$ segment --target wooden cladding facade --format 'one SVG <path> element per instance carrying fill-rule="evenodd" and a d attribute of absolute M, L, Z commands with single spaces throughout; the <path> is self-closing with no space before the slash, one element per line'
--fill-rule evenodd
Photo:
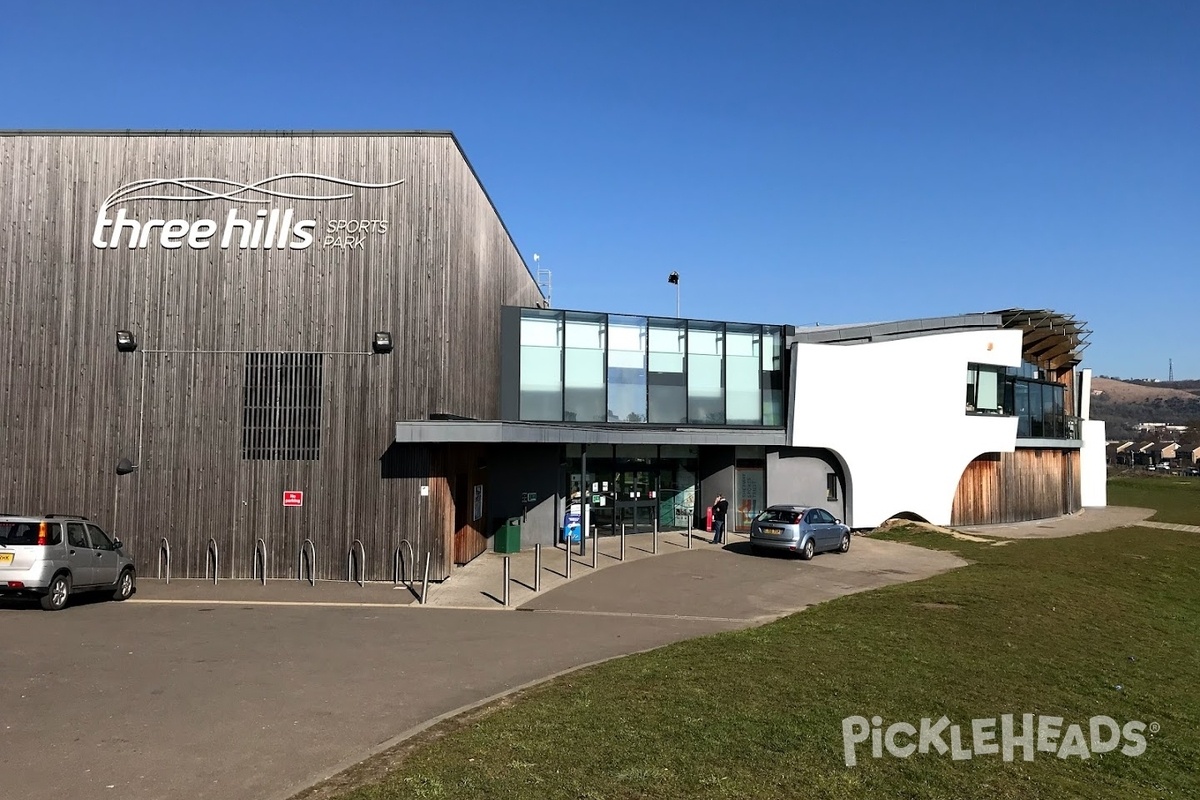
<path fill-rule="evenodd" d="M 154 575 L 161 538 L 171 544 L 173 576 L 203 576 L 209 538 L 219 547 L 221 577 L 250 577 L 256 539 L 267 543 L 270 577 L 295 578 L 301 545 L 313 540 L 318 578 L 345 580 L 349 549 L 356 538 L 365 546 L 367 579 L 391 580 L 394 552 L 407 539 L 418 557 L 432 553 L 431 578 L 448 576 L 468 499 L 457 496 L 483 466 L 467 457 L 393 445 L 395 422 L 446 413 L 481 419 L 498 418 L 500 306 L 540 304 L 542 294 L 452 134 L 182 134 L 0 133 L 0 511 L 19 513 L 83 513 L 124 540 L 144 575 Z M 278 460 L 247 449 L 246 419 L 264 419 L 245 414 L 248 358 L 261 353 L 320 354 L 319 408 L 294 413 L 308 429 L 300 452 L 317 458 Z M 177 181 L 137 192 L 106 211 L 159 224 L 131 248 L 132 234 L 101 225 L 97 217 L 111 192 L 149 178 Z M 224 249 L 220 240 L 230 215 L 253 222 L 259 209 L 267 211 L 260 247 L 240 247 L 241 226 Z M 294 248 L 281 223 L 312 219 L 312 245 Z M 172 220 L 216 222 L 212 238 L 189 240 Z M 391 332 L 394 350 L 382 355 L 371 352 L 374 331 Z M 132 331 L 139 350 L 117 352 L 116 330 Z M 283 508 L 282 493 L 304 491 L 303 507 Z M 134 473 L 118 476 L 114 465 L 123 457 L 138 465 Z M 254 187 L 260 180 L 298 173 L 335 178 L 292 177 Z M 394 185 L 384 188 L 355 187 L 337 181 Z"/>
<path fill-rule="evenodd" d="M 971 461 L 960 479 L 952 506 L 951 525 L 975 525 L 1005 523 L 1054 517 L 1080 510 L 1080 450 L 1019 449 L 1014 452 L 985 454 Z"/>

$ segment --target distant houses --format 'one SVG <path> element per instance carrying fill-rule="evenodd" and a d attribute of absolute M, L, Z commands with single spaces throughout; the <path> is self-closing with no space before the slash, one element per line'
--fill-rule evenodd
<path fill-rule="evenodd" d="M 1106 445 L 1106 461 L 1111 466 L 1138 467 L 1175 468 L 1194 467 L 1200 463 L 1200 446 L 1194 443 L 1184 444 L 1173 441 L 1112 441 Z"/>

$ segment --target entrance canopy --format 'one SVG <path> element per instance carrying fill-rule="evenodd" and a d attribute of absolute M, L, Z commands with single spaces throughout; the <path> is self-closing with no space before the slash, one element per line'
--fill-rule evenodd
<path fill-rule="evenodd" d="M 448 420 L 404 421 L 396 423 L 395 443 L 402 444 L 495 443 L 570 444 L 719 445 L 749 445 L 784 446 L 788 444 L 786 431 L 782 429 L 742 428 L 722 427 L 718 429 L 698 427 L 657 428 L 641 425 L 635 428 L 504 421 Z"/>

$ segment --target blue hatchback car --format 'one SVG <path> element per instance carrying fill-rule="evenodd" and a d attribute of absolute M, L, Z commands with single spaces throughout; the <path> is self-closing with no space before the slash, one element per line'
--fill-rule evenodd
<path fill-rule="evenodd" d="M 750 536 L 751 549 L 755 552 L 774 550 L 797 553 L 805 560 L 811 559 L 816 553 L 828 551 L 846 553 L 850 549 L 851 529 L 824 509 L 799 505 L 773 505 L 757 515 L 751 523 Z"/>

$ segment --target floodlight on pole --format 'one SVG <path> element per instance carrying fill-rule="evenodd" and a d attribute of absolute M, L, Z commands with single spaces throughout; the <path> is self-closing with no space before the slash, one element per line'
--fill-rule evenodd
<path fill-rule="evenodd" d="M 676 317 L 680 318 L 680 277 L 678 271 L 672 271 L 668 277 L 668 283 L 676 285 Z"/>
<path fill-rule="evenodd" d="M 534 270 L 539 288 L 545 300 L 546 308 L 552 305 L 551 295 L 552 289 L 552 274 L 550 270 L 544 270 L 539 267 L 540 255 L 537 253 L 533 253 L 533 258 L 535 265 Z"/>

